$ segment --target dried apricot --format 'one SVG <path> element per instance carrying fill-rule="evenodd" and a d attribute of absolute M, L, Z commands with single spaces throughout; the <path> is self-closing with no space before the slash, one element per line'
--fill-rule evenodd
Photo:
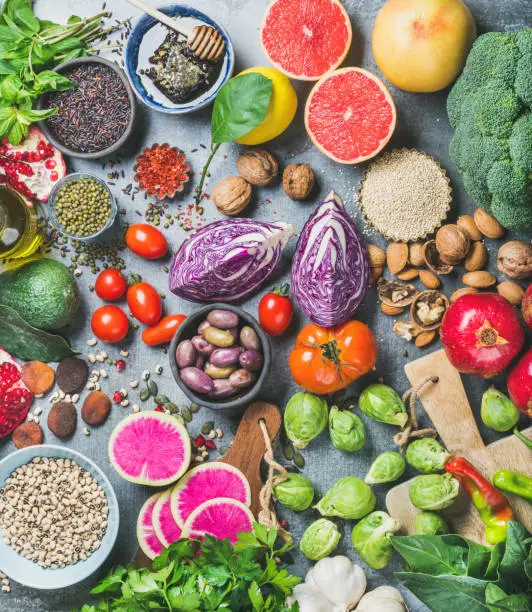
<path fill-rule="evenodd" d="M 77 420 L 77 412 L 74 404 L 67 402 L 56 402 L 52 407 L 48 416 L 48 427 L 53 434 L 59 438 L 67 438 L 73 434 L 76 428 Z"/>
<path fill-rule="evenodd" d="M 88 380 L 89 370 L 87 362 L 77 357 L 67 357 L 61 361 L 57 368 L 56 375 L 58 387 L 65 393 L 71 394 L 80 392 L 83 388 Z"/>
<path fill-rule="evenodd" d="M 55 371 L 48 365 L 40 361 L 29 361 L 22 366 L 21 378 L 30 391 L 36 395 L 46 394 L 53 386 L 55 379 Z"/>
<path fill-rule="evenodd" d="M 19 449 L 41 444 L 43 440 L 43 431 L 39 424 L 32 421 L 26 421 L 14 430 L 12 436 L 12 440 L 16 447 Z"/>
<path fill-rule="evenodd" d="M 104 393 L 100 391 L 93 391 L 85 399 L 81 412 L 82 419 L 88 424 L 92 426 L 97 426 L 103 424 L 107 419 L 109 415 L 111 407 L 111 402 L 108 396 Z"/>

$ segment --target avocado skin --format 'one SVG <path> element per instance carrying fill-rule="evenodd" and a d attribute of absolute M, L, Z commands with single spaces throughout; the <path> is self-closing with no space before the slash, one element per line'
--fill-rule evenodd
<path fill-rule="evenodd" d="M 73 315 L 78 311 L 80 304 L 80 298 L 77 284 L 70 270 L 63 263 L 48 259 L 40 259 L 28 263 L 14 270 L 5 272 L 0 275 L 0 303 L 10 307 L 17 311 L 25 321 L 31 325 L 40 329 L 57 329 L 68 325 L 72 320 Z"/>

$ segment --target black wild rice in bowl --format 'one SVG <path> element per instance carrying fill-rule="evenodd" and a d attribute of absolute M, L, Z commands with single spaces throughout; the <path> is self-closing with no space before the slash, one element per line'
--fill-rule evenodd
<path fill-rule="evenodd" d="M 82 153 L 92 153 L 104 150 L 118 141 L 125 132 L 131 118 L 131 106 L 126 87 L 117 73 L 107 66 L 97 63 L 84 63 L 73 67 L 62 74 L 78 85 L 73 89 L 63 92 L 55 92 L 46 96 L 42 108 L 58 108 L 58 112 L 47 120 L 47 125 L 57 140 L 74 151 Z"/>

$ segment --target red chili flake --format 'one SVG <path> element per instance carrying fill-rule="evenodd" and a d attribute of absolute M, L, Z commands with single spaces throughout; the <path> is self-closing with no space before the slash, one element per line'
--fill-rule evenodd
<path fill-rule="evenodd" d="M 122 359 L 121 359 L 116 362 L 116 369 L 119 371 L 123 371 L 126 367 L 126 362 Z"/>
<path fill-rule="evenodd" d="M 121 392 L 120 391 L 116 391 L 113 395 L 113 400 L 115 403 L 119 403 L 123 400 L 123 396 Z"/>
<path fill-rule="evenodd" d="M 194 444 L 196 448 L 206 445 L 207 440 L 201 435 L 198 435 L 194 441 Z"/>
<path fill-rule="evenodd" d="M 210 439 L 206 439 L 204 443 L 206 447 L 207 448 L 211 449 L 215 449 L 216 447 L 215 443 L 211 440 Z"/>
<path fill-rule="evenodd" d="M 280 521 L 280 524 L 283 529 L 286 529 L 288 526 L 288 522 L 284 519 Z"/>
<path fill-rule="evenodd" d="M 158 412 L 164 412 L 164 407 L 160 405 L 158 405 L 157 407 L 156 405 L 155 411 Z"/>
<path fill-rule="evenodd" d="M 134 167 L 134 179 L 138 182 L 141 189 L 146 190 L 149 195 L 161 199 L 174 197 L 175 193 L 183 191 L 185 184 L 190 180 L 189 173 L 190 167 L 184 154 L 177 148 L 165 143 L 161 145 L 155 144 L 150 148 L 145 148 L 142 153 L 137 159 L 137 163 Z"/>

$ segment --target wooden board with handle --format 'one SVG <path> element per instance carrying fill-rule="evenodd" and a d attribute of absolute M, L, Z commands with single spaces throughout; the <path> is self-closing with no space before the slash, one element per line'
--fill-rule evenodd
<path fill-rule="evenodd" d="M 532 463 L 532 451 L 512 434 L 485 447 L 477 426 L 459 373 L 451 364 L 447 358 L 444 350 L 440 350 L 406 365 L 405 370 L 409 380 L 414 388 L 427 377 L 438 375 L 438 382 L 427 386 L 420 396 L 420 401 L 446 447 L 454 454 L 466 457 L 486 477 L 490 480 L 497 469 L 504 468 L 531 475 Z M 478 542 L 484 542 L 484 525 L 464 492 L 452 506 L 441 513 L 453 531 Z M 408 492 L 411 480 L 396 486 L 390 490 L 386 498 L 387 509 L 392 517 L 401 520 L 405 533 L 414 533 L 414 521 L 418 511 L 409 500 Z M 516 496 L 508 495 L 516 518 L 532 531 L 532 507 L 528 502 Z M 532 432 L 532 427 L 525 431 L 525 436 Z"/>
<path fill-rule="evenodd" d="M 243 415 L 232 445 L 229 451 L 220 461 L 231 465 L 241 470 L 248 480 L 251 491 L 251 511 L 256 518 L 260 508 L 259 496 L 262 485 L 260 470 L 261 462 L 266 450 L 265 440 L 259 423 L 262 419 L 266 426 L 270 439 L 273 440 L 277 435 L 281 425 L 281 415 L 277 406 L 264 402 L 256 402 L 249 405 Z M 136 557 L 136 567 L 151 567 L 151 562 L 139 548 Z"/>

